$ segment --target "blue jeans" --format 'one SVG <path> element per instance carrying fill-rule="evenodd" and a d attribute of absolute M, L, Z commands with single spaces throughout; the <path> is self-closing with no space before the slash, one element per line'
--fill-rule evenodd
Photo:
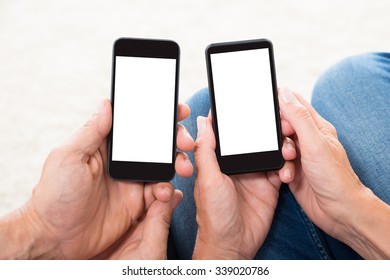
<path fill-rule="evenodd" d="M 321 115 L 336 127 L 341 142 L 345 148 L 352 166 L 363 183 L 385 202 L 390 203 L 390 168 L 390 53 L 372 53 L 345 59 L 327 71 L 321 76 L 314 89 L 312 100 L 312 104 Z M 264 243 L 256 255 L 255 259 L 362 259 L 359 255 L 346 245 L 324 233 L 309 220 L 294 198 L 287 185 L 283 185 L 280 191 L 280 196 L 274 219 L 269 233 Z M 197 233 L 196 212 L 193 191 L 195 176 L 188 178 L 183 178 L 176 176 L 172 182 L 175 187 L 183 192 L 184 198 L 176 210 L 173 217 L 170 231 L 168 257 L 175 259 L 191 259 Z M 198 115 L 207 116 L 210 107 L 209 102 L 208 89 L 203 89 L 187 101 L 191 109 L 191 116 L 182 122 L 195 140 L 197 134 L 196 119 Z M 190 157 L 193 163 L 193 153 Z"/>

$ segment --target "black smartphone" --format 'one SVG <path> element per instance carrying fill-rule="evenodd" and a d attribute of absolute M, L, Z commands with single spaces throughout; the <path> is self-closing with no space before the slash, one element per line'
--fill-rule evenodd
<path fill-rule="evenodd" d="M 108 171 L 111 178 L 138 181 L 168 181 L 173 178 L 175 171 L 174 165 L 176 150 L 176 132 L 179 70 L 179 60 L 180 52 L 178 44 L 173 41 L 129 38 L 121 38 L 114 42 L 113 51 L 111 99 L 113 123 L 109 139 L 108 152 Z"/>
<path fill-rule="evenodd" d="M 272 42 L 265 39 L 211 44 L 206 48 L 206 58 L 211 107 L 216 143 L 216 153 L 221 170 L 224 174 L 235 174 L 280 169 L 284 163 L 281 151 L 282 147 L 282 140 L 275 71 Z"/>

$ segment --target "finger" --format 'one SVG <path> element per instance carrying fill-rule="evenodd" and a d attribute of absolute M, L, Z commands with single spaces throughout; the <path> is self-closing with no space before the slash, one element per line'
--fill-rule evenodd
<path fill-rule="evenodd" d="M 336 137 L 337 137 L 337 132 L 333 125 L 322 117 L 312 106 L 309 102 L 304 99 L 303 97 L 296 93 L 294 93 L 297 99 L 308 109 L 314 120 L 317 125 L 322 132 L 328 133 Z"/>
<path fill-rule="evenodd" d="M 176 154 L 175 169 L 179 176 L 184 177 L 190 177 L 192 174 L 194 169 L 192 164 L 189 158 L 185 153 L 181 152 L 180 152 Z"/>
<path fill-rule="evenodd" d="M 115 206 L 122 201 L 126 209 L 129 209 L 129 213 L 128 218 L 132 221 L 136 220 L 143 214 L 145 206 L 144 193 L 145 195 L 145 188 L 144 183 L 139 182 L 121 181 L 114 181 L 110 178 L 106 179 L 110 181 L 107 183 L 99 184 L 99 187 L 107 189 L 107 193 L 109 201 L 108 204 L 112 206 Z"/>
<path fill-rule="evenodd" d="M 290 90 L 286 88 L 281 88 L 279 91 L 279 99 L 280 109 L 282 113 L 283 117 L 292 127 L 295 131 L 299 139 L 301 144 L 305 147 L 312 148 L 316 149 L 319 144 L 321 139 L 321 135 L 320 131 L 313 118 L 308 108 L 302 104 Z"/>
<path fill-rule="evenodd" d="M 292 182 L 293 182 L 295 175 L 295 165 L 293 161 L 285 161 L 285 163 L 283 167 L 279 170 L 279 177 L 282 182 L 288 184 Z"/>
<path fill-rule="evenodd" d="M 181 103 L 179 103 L 178 106 L 178 122 L 179 122 L 187 118 L 190 114 L 190 108 L 187 104 Z"/>
<path fill-rule="evenodd" d="M 174 189 L 171 183 L 165 182 L 160 182 L 162 183 L 153 184 L 152 187 L 153 194 L 156 199 L 163 202 L 166 202 L 171 200 L 174 192 Z"/>
<path fill-rule="evenodd" d="M 152 203 L 147 213 L 144 221 L 144 225 L 142 238 L 142 242 L 140 246 L 144 252 L 153 252 L 160 251 L 165 253 L 166 249 L 171 219 L 175 208 L 176 208 L 182 199 L 183 195 L 179 190 L 175 190 L 174 194 L 171 200 L 167 202 L 155 201 Z M 165 247 L 162 251 L 160 247 Z"/>
<path fill-rule="evenodd" d="M 283 157 L 286 161 L 290 160 L 294 160 L 297 156 L 295 145 L 295 144 L 290 138 L 286 137 L 285 137 L 283 141 L 282 153 Z"/>
<path fill-rule="evenodd" d="M 108 134 L 111 128 L 112 121 L 111 104 L 109 100 L 105 99 L 101 104 L 99 108 L 95 114 L 75 133 L 67 144 L 76 151 L 80 151 L 82 154 L 91 155 L 95 153 L 102 144 L 104 140 Z"/>
<path fill-rule="evenodd" d="M 178 149 L 183 150 L 181 151 L 189 152 L 193 150 L 195 146 L 195 143 L 193 139 L 186 129 L 183 125 L 178 124 L 177 127 L 177 145 Z"/>
<path fill-rule="evenodd" d="M 171 200 L 173 196 L 174 192 L 174 188 L 173 187 L 170 183 L 166 182 L 161 182 L 163 183 L 154 183 L 146 184 L 144 189 L 145 209 L 145 210 L 149 209 L 150 205 L 156 200 L 163 202 L 167 202 Z"/>
<path fill-rule="evenodd" d="M 282 118 L 281 121 L 282 132 L 283 136 L 290 136 L 294 134 L 295 132 L 293 128 L 290 124 L 289 122 Z"/>
<path fill-rule="evenodd" d="M 207 118 L 198 115 L 197 122 L 197 129 L 198 127 L 197 139 L 195 143 L 195 148 L 194 152 L 195 162 L 197 169 L 197 180 L 208 180 L 210 176 L 214 176 L 220 172 L 220 169 L 217 160 L 215 152 L 216 144 L 213 130 L 212 128 L 210 116 Z"/>

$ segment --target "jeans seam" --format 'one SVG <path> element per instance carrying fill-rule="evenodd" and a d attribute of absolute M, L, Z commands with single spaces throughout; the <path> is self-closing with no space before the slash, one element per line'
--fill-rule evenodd
<path fill-rule="evenodd" d="M 320 255 L 322 259 L 326 260 L 330 260 L 331 259 L 327 251 L 323 245 L 313 224 L 310 220 L 306 215 L 302 208 L 296 203 L 296 205 L 298 208 L 300 214 L 306 226 L 315 245 L 316 245 Z"/>

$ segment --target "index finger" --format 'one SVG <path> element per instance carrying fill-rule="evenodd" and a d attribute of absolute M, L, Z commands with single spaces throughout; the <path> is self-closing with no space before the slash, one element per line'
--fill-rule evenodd
<path fill-rule="evenodd" d="M 294 93 L 297 98 L 309 111 L 318 127 L 321 131 L 325 131 L 331 134 L 337 138 L 337 133 L 332 124 L 325 119 L 314 109 L 312 105 L 299 94 L 294 92 Z"/>
<path fill-rule="evenodd" d="M 322 136 L 317 124 L 308 108 L 303 104 L 299 100 L 292 91 L 286 88 L 279 88 L 279 99 L 280 109 L 283 117 L 292 127 L 296 133 L 298 138 L 302 145 L 308 148 L 314 149 L 315 146 L 319 145 L 319 140 Z"/>

